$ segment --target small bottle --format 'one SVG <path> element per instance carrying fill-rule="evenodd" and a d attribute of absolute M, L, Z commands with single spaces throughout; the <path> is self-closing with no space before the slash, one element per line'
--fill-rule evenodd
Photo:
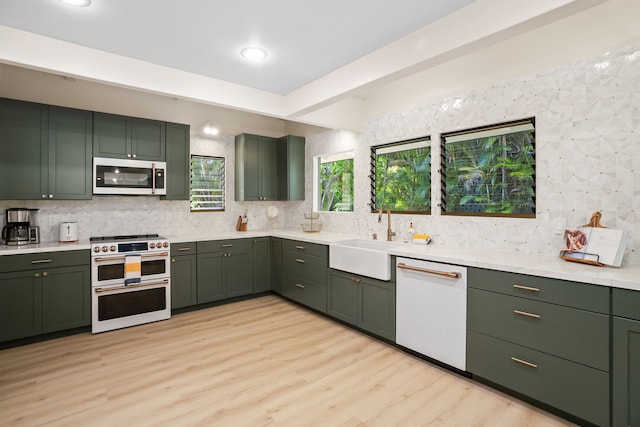
<path fill-rule="evenodd" d="M 408 241 L 411 242 L 415 233 L 415 230 L 411 221 L 408 231 Z"/>

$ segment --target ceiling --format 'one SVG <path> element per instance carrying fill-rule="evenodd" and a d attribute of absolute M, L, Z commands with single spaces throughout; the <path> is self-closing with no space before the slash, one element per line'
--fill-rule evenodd
<path fill-rule="evenodd" d="M 359 130 L 365 120 L 393 109 L 465 89 L 465 84 L 477 84 L 516 75 L 605 48 L 640 39 L 640 30 L 632 18 L 640 12 L 637 0 L 397 0 L 325 0 L 320 2 L 245 0 L 218 3 L 210 0 L 94 0 L 88 8 L 71 7 L 58 0 L 0 0 L 0 63 L 174 99 L 331 128 Z M 262 63 L 252 64 L 239 57 L 240 48 L 254 44 L 268 49 L 269 55 Z"/>

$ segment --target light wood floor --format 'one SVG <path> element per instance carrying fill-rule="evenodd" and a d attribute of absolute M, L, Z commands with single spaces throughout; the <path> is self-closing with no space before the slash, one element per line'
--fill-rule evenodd
<path fill-rule="evenodd" d="M 274 296 L 255 299 L 173 316 L 171 320 L 95 335 L 87 333 L 0 351 L 0 426 L 12 426 L 321 426 L 566 426 L 570 423 L 458 375 L 449 372 Z"/>

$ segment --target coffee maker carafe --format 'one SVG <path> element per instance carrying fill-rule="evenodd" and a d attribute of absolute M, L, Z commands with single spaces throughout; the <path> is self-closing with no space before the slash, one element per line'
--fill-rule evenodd
<path fill-rule="evenodd" d="M 6 224 L 2 230 L 2 238 L 7 245 L 20 245 L 32 243 L 39 243 L 38 228 L 31 226 L 32 215 L 39 209 L 19 208 L 8 208 L 6 211 Z"/>

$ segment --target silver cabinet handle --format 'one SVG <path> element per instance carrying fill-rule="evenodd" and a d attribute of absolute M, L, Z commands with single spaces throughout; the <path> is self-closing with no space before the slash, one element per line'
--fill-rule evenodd
<path fill-rule="evenodd" d="M 181 247 L 183 248 L 179 248 L 176 250 L 181 251 L 189 251 L 192 249 L 189 247 Z"/>
<path fill-rule="evenodd" d="M 224 244 L 220 246 L 224 248 L 232 247 L 234 245 L 232 244 Z"/>
<path fill-rule="evenodd" d="M 40 275 L 42 275 L 38 272 L 34 274 L 35 279 L 36 278 L 40 278 Z"/>
<path fill-rule="evenodd" d="M 403 263 L 398 263 L 397 268 L 407 270 L 428 274 L 436 275 L 445 277 L 450 278 L 459 279 L 463 274 L 456 272 L 448 272 L 433 270 L 417 267 L 407 265 Z"/>
<path fill-rule="evenodd" d="M 296 282 L 296 287 L 303 289 L 305 288 L 305 286 L 301 284 L 297 283 Z"/>
<path fill-rule="evenodd" d="M 301 250 L 305 250 L 305 247 L 303 246 L 296 245 L 295 248 Z"/>
<path fill-rule="evenodd" d="M 305 260 L 301 259 L 296 259 L 297 262 L 301 263 L 305 263 Z"/>
<path fill-rule="evenodd" d="M 521 359 L 515 357 L 511 357 L 511 360 L 520 364 L 533 368 L 538 368 L 538 365 Z"/>
<path fill-rule="evenodd" d="M 44 277 L 47 277 L 48 275 L 48 271 L 47 273 L 46 271 L 42 273 L 43 278 Z"/>
<path fill-rule="evenodd" d="M 539 292 L 540 290 L 539 288 L 531 287 L 520 285 L 515 284 L 514 286 L 513 284 L 513 288 L 521 290 L 524 290 L 534 292 Z"/>
<path fill-rule="evenodd" d="M 514 310 L 514 313 L 523 316 L 538 319 L 542 318 L 541 317 L 540 315 L 522 311 L 518 310 Z"/>
<path fill-rule="evenodd" d="M 34 264 L 39 264 L 52 262 L 52 260 L 50 259 L 43 259 L 39 260 L 32 260 L 31 263 Z"/>

